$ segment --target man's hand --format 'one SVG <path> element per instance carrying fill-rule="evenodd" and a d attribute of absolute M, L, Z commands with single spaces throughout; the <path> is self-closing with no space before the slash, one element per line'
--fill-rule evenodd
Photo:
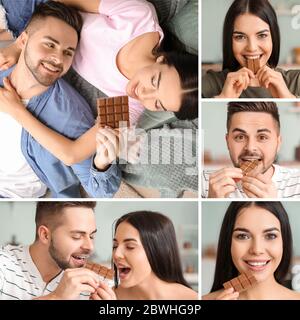
<path fill-rule="evenodd" d="M 8 78 L 3 78 L 3 83 L 4 87 L 0 89 L 0 111 L 3 112 L 10 114 L 11 116 L 15 118 L 17 111 L 25 108 L 21 101 L 21 100 L 15 89 Z"/>
<path fill-rule="evenodd" d="M 88 269 L 84 268 L 77 268 L 75 269 L 66 269 L 62 278 L 56 290 L 47 296 L 46 295 L 47 299 L 56 300 L 74 300 L 79 298 L 80 293 L 87 292 L 91 294 L 95 293 L 96 289 L 100 286 L 100 282 L 96 273 Z"/>
<path fill-rule="evenodd" d="M 91 300 L 117 300 L 117 298 L 115 293 L 105 282 L 101 282 L 100 280 L 100 284 L 95 293 L 91 294 L 90 299 Z"/>
<path fill-rule="evenodd" d="M 277 198 L 277 190 L 271 178 L 266 179 L 266 177 L 262 174 L 258 174 L 255 176 L 246 176 L 242 178 L 241 184 L 244 191 L 249 198 Z"/>
<path fill-rule="evenodd" d="M 239 168 L 224 168 L 222 169 L 217 171 L 209 175 L 209 189 L 208 198 L 223 198 L 228 197 L 230 193 L 234 192 L 236 189 L 236 182 L 234 179 L 238 180 L 243 178 L 242 170 Z"/>

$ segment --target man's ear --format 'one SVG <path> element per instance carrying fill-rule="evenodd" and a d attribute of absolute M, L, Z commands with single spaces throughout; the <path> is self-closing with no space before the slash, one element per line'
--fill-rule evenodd
<path fill-rule="evenodd" d="M 281 147 L 282 141 L 282 136 L 280 135 L 279 134 L 277 139 L 278 143 L 277 148 L 277 153 L 278 153 Z"/>
<path fill-rule="evenodd" d="M 17 40 L 19 48 L 22 49 L 24 48 L 28 40 L 28 33 L 26 30 L 22 32 L 19 36 Z"/>
<path fill-rule="evenodd" d="M 157 63 L 161 63 L 164 62 L 165 59 L 163 55 L 161 55 L 157 57 L 156 61 Z"/>
<path fill-rule="evenodd" d="M 39 240 L 44 244 L 48 244 L 50 242 L 51 238 L 51 233 L 49 229 L 44 225 L 42 225 L 38 228 L 38 232 Z"/>
<path fill-rule="evenodd" d="M 226 140 L 227 148 L 229 151 L 228 138 L 228 133 L 226 133 L 225 138 Z"/>

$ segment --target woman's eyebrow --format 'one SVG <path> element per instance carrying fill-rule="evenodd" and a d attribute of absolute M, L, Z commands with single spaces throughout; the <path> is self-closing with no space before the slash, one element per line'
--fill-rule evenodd
<path fill-rule="evenodd" d="M 274 227 L 273 228 L 269 228 L 264 230 L 263 232 L 266 233 L 274 231 L 280 232 L 280 230 L 278 228 Z"/>
<path fill-rule="evenodd" d="M 247 230 L 249 229 L 243 228 L 238 227 L 234 229 L 233 232 L 237 231 L 248 232 L 248 233 L 251 231 Z"/>
<path fill-rule="evenodd" d="M 128 239 L 124 239 L 123 242 L 128 242 L 132 241 L 137 242 L 137 240 L 133 238 L 126 238 Z M 117 242 L 119 241 L 115 238 L 114 237 L 113 241 Z"/>

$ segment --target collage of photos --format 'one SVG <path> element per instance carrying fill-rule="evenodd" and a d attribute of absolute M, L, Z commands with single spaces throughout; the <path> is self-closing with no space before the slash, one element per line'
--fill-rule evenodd
<path fill-rule="evenodd" d="M 298 131 L 300 120 L 300 4 L 292 0 L 0 0 L 0 133 L 0 147 L 3 151 L 0 158 L 0 300 L 107 300 L 109 306 L 118 306 L 118 300 L 155 302 L 167 305 L 168 301 L 182 307 L 209 306 L 209 300 L 300 300 L 300 214 L 300 135 Z"/>

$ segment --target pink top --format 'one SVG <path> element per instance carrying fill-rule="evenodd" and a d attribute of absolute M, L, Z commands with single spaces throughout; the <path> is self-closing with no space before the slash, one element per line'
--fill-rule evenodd
<path fill-rule="evenodd" d="M 94 86 L 98 88 L 108 96 L 113 96 L 126 95 L 126 86 L 129 80 L 120 72 L 117 66 L 116 59 L 119 52 L 122 47 L 133 39 L 143 34 L 150 32 L 159 32 L 160 36 L 160 42 L 163 38 L 163 32 L 159 25 L 155 9 L 151 3 L 143 0 L 101 0 L 99 8 L 99 14 L 82 13 L 84 23 L 81 35 L 81 40 L 74 59 L 73 66 L 76 71 L 85 79 Z M 132 124 L 136 123 L 144 108 L 137 100 L 129 98 L 130 112 L 130 120 Z"/>

